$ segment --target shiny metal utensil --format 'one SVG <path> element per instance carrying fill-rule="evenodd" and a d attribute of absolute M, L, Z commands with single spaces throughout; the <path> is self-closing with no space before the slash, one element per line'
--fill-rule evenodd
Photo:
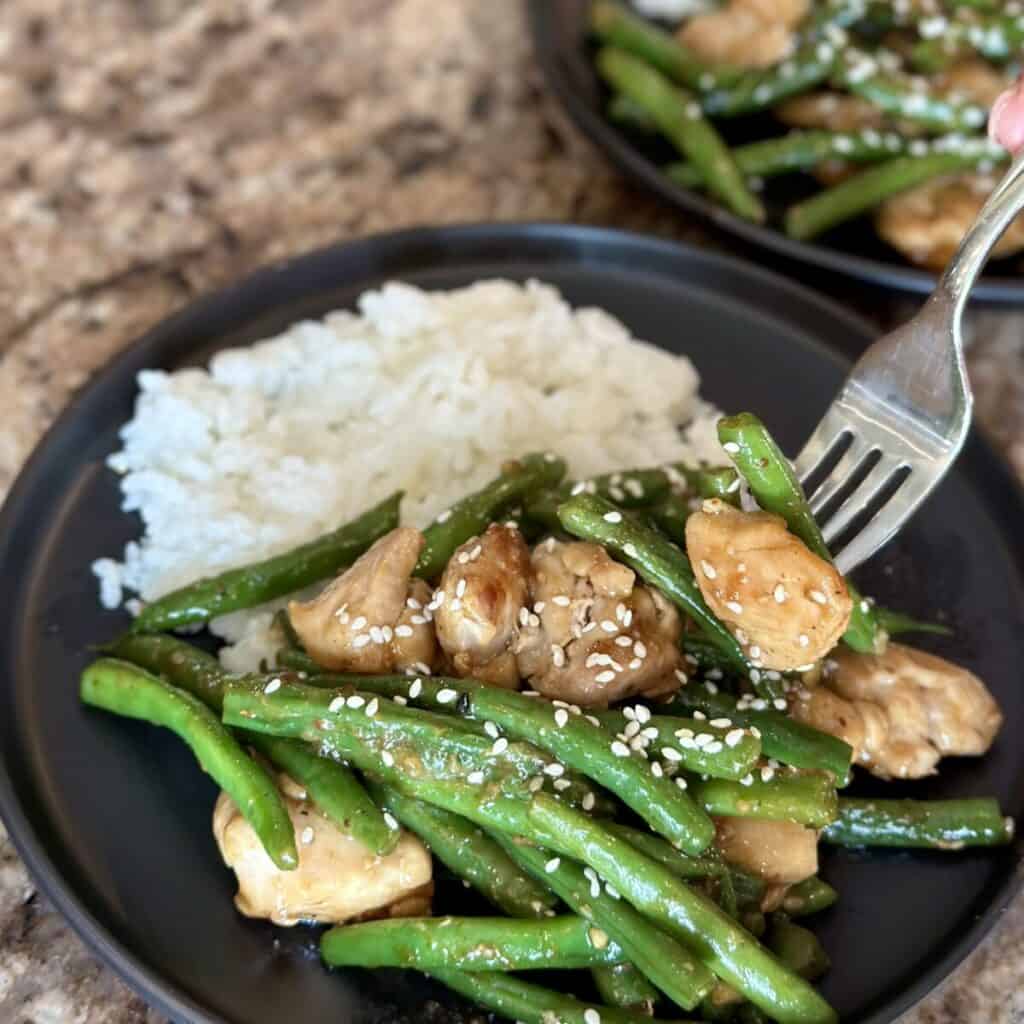
<path fill-rule="evenodd" d="M 963 355 L 962 315 L 971 289 L 993 246 L 1024 205 L 1024 153 L 1020 154 L 990 196 L 922 310 L 913 320 L 874 343 L 854 366 L 843 387 L 793 464 L 841 572 L 847 573 L 872 555 L 900 529 L 950 469 L 969 431 L 973 401 Z"/>

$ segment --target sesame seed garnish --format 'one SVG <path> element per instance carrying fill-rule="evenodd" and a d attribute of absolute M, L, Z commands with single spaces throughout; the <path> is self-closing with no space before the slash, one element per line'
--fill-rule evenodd
<path fill-rule="evenodd" d="M 502 754 L 508 749 L 509 743 L 508 739 L 504 737 L 498 737 L 492 746 L 491 750 L 491 754 L 496 756 Z"/>
<path fill-rule="evenodd" d="M 564 775 L 565 769 L 563 765 L 554 761 L 544 766 L 543 772 L 554 779 Z"/>
<path fill-rule="evenodd" d="M 635 656 L 641 660 L 646 658 L 647 654 L 647 649 L 645 644 L 641 640 L 636 640 L 633 646 Z"/>
<path fill-rule="evenodd" d="M 754 781 L 753 775 L 749 773 L 740 779 L 740 784 L 744 786 L 751 786 Z"/>
<path fill-rule="evenodd" d="M 525 607 L 521 607 L 518 614 L 518 620 L 521 626 L 526 627 L 529 621 L 529 610 Z"/>
<path fill-rule="evenodd" d="M 529 781 L 528 786 L 529 791 L 535 793 L 541 790 L 544 784 L 544 780 L 542 776 L 536 776 Z"/>
<path fill-rule="evenodd" d="M 615 645 L 622 647 L 632 647 L 633 639 L 627 635 L 623 634 L 615 637 Z"/>
<path fill-rule="evenodd" d="M 388 767 L 393 767 L 395 762 L 393 756 L 390 752 L 386 750 L 382 752 L 381 757 L 382 762 Z"/>
<path fill-rule="evenodd" d="M 344 708 L 346 701 L 344 695 L 333 698 L 328 707 L 328 710 L 333 713 L 337 713 Z"/>
<path fill-rule="evenodd" d="M 727 729 L 732 726 L 732 721 L 728 718 L 718 718 L 710 720 L 709 725 L 714 727 Z"/>
<path fill-rule="evenodd" d="M 314 841 L 314 831 L 312 827 L 307 826 L 302 831 L 300 836 L 302 844 L 309 845 Z"/>
<path fill-rule="evenodd" d="M 546 862 L 544 867 L 545 873 L 553 873 L 558 870 L 560 863 L 560 858 L 556 857 Z"/>
<path fill-rule="evenodd" d="M 456 690 L 448 688 L 442 688 L 437 694 L 436 699 L 438 703 L 443 704 L 451 703 L 457 699 L 458 695 Z"/>
<path fill-rule="evenodd" d="M 738 601 L 728 601 L 725 605 L 726 608 L 738 616 L 743 613 L 743 607 Z"/>
<path fill-rule="evenodd" d="M 622 522 L 622 515 L 617 511 L 611 511 L 604 514 L 603 519 L 607 522 L 613 524 L 617 524 Z"/>
<path fill-rule="evenodd" d="M 633 618 L 633 613 L 632 609 L 627 609 L 622 619 L 622 623 L 625 628 L 630 628 Z"/>
<path fill-rule="evenodd" d="M 452 509 L 446 509 L 439 514 L 436 519 L 436 523 L 443 524 L 448 520 L 452 514 Z"/>
<path fill-rule="evenodd" d="M 374 717 L 377 713 L 379 709 L 379 700 L 375 697 L 367 704 L 365 712 L 367 717 Z"/>
<path fill-rule="evenodd" d="M 739 444 L 731 441 L 723 443 L 723 449 L 730 454 L 738 454 L 740 450 Z"/>
<path fill-rule="evenodd" d="M 798 638 L 798 643 L 801 648 L 805 648 L 809 646 L 809 637 L 805 634 L 800 634 Z"/>
<path fill-rule="evenodd" d="M 654 776 L 659 778 L 663 777 L 663 770 L 662 765 L 656 761 L 651 763 L 651 771 Z"/>
<path fill-rule="evenodd" d="M 353 648 L 359 649 L 370 643 L 372 637 L 367 633 L 361 633 L 354 638 L 352 642 Z"/>
<path fill-rule="evenodd" d="M 751 645 L 749 649 L 750 657 L 756 659 L 760 658 L 762 653 L 761 648 L 757 645 Z"/>
<path fill-rule="evenodd" d="M 611 745 L 611 752 L 618 757 L 626 757 L 630 756 L 630 751 L 628 746 L 620 740 L 616 740 Z"/>
<path fill-rule="evenodd" d="M 399 824 L 392 814 L 386 811 L 385 811 L 382 816 L 386 825 L 390 830 L 394 831 L 399 829 Z"/>
<path fill-rule="evenodd" d="M 773 596 L 775 601 L 780 604 L 786 602 L 788 595 L 783 585 L 781 583 L 776 585 L 773 591 Z"/>
<path fill-rule="evenodd" d="M 629 739 L 636 735 L 640 732 L 641 726 L 640 722 L 635 719 L 628 721 L 624 729 L 623 734 L 626 739 Z"/>
<path fill-rule="evenodd" d="M 744 734 L 744 730 L 739 728 L 729 731 L 725 737 L 724 741 L 727 746 L 731 748 L 735 747 L 742 741 Z"/>
<path fill-rule="evenodd" d="M 416 699 L 421 693 L 423 689 L 423 684 L 421 678 L 415 678 L 410 687 L 408 693 L 409 699 Z"/>
<path fill-rule="evenodd" d="M 351 624 L 352 630 L 357 632 L 365 628 L 367 624 L 367 618 L 363 615 L 359 615 Z"/>
<path fill-rule="evenodd" d="M 569 597 L 565 595 L 556 595 L 551 599 L 552 603 L 560 607 L 567 607 L 570 605 L 571 601 Z"/>
<path fill-rule="evenodd" d="M 594 792 L 588 791 L 584 795 L 581 802 L 582 808 L 586 811 L 592 810 L 596 802 L 596 798 Z"/>
<path fill-rule="evenodd" d="M 715 754 L 720 753 L 723 749 L 723 742 L 715 740 L 704 747 L 704 752 L 708 754 Z"/>
<path fill-rule="evenodd" d="M 675 783 L 677 787 L 681 790 L 687 790 L 687 783 L 686 779 L 681 776 L 675 778 Z"/>
<path fill-rule="evenodd" d="M 605 619 L 600 623 L 601 627 L 605 632 L 612 633 L 616 633 L 619 627 L 615 622 L 609 619 Z"/>
<path fill-rule="evenodd" d="M 499 730 L 497 725 L 492 721 L 485 721 L 483 727 L 485 733 L 493 739 L 497 739 L 499 736 Z"/>
<path fill-rule="evenodd" d="M 674 669 L 674 675 L 681 685 L 686 685 L 688 682 L 688 676 L 680 669 Z"/>
<path fill-rule="evenodd" d="M 761 769 L 760 774 L 761 780 L 766 783 L 771 781 L 774 777 L 776 771 L 770 766 L 766 766 Z"/>
<path fill-rule="evenodd" d="M 411 626 L 403 624 L 395 627 L 394 630 L 394 635 L 400 638 L 407 638 L 413 636 L 414 632 Z"/>
<path fill-rule="evenodd" d="M 713 565 L 705 560 L 701 560 L 701 568 L 702 572 L 707 579 L 713 580 L 717 578 L 717 572 Z"/>
<path fill-rule="evenodd" d="M 627 557 L 634 558 L 639 557 L 639 552 L 635 545 L 631 542 L 628 542 L 623 545 L 623 552 Z"/>
<path fill-rule="evenodd" d="M 482 770 L 478 770 L 471 772 L 467 775 L 466 780 L 469 784 L 476 785 L 481 785 L 484 781 L 484 774 Z"/>
<path fill-rule="evenodd" d="M 278 678 L 274 678 L 268 682 L 264 689 L 264 693 L 269 695 L 275 692 L 281 688 L 281 680 Z"/>
<path fill-rule="evenodd" d="M 365 702 L 364 698 L 358 695 L 349 696 L 346 702 L 349 709 L 356 710 L 364 706 Z"/>
<path fill-rule="evenodd" d="M 585 719 L 591 724 L 599 728 L 601 724 L 599 719 L 592 715 L 584 715 Z"/>
<path fill-rule="evenodd" d="M 569 715 L 565 709 L 561 709 L 556 710 L 554 716 L 554 720 L 558 728 L 563 728 L 568 722 Z"/>
<path fill-rule="evenodd" d="M 677 763 L 682 760 L 682 756 L 679 751 L 671 747 L 665 747 L 661 749 L 661 756 L 667 761 Z"/>
<path fill-rule="evenodd" d="M 570 780 L 563 778 L 554 780 L 553 785 L 555 790 L 561 792 L 569 788 L 572 784 Z"/>
<path fill-rule="evenodd" d="M 606 684 L 614 681 L 615 677 L 614 671 L 606 670 L 599 673 L 595 676 L 595 681 L 599 684 Z"/>
<path fill-rule="evenodd" d="M 773 707 L 777 710 L 781 711 L 785 711 L 788 705 L 786 700 L 782 698 L 776 698 L 773 702 Z"/>

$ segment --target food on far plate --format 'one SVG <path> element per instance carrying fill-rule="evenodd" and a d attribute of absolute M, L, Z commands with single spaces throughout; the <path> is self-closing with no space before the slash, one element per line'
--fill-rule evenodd
<path fill-rule="evenodd" d="M 1007 151 L 984 134 L 995 99 L 1011 84 L 1024 59 L 1024 37 L 1018 13 L 1003 12 L 999 6 L 938 0 L 925 5 L 866 3 L 861 0 L 727 0 L 710 8 L 684 11 L 674 19 L 647 20 L 639 4 L 592 0 L 589 16 L 597 71 L 610 88 L 609 115 L 628 128 L 663 136 L 682 159 L 664 168 L 668 177 L 684 187 L 702 189 L 739 217 L 760 223 L 767 216 L 761 194 L 770 178 L 802 174 L 826 187 L 788 206 L 780 224 L 794 239 L 812 239 L 854 218 L 871 215 L 879 237 L 911 261 L 935 270 L 944 266 L 994 186 L 997 169 L 1009 159 Z M 1007 257 L 1024 250 L 1024 221 L 1018 219 L 1001 241 L 995 255 Z"/>
<path fill-rule="evenodd" d="M 429 293 L 393 283 L 361 297 L 358 309 L 216 357 L 210 369 L 141 375 L 142 396 L 110 465 L 121 473 L 126 507 L 141 511 L 146 533 L 123 556 L 95 564 L 104 603 L 117 606 L 126 586 L 143 595 L 133 625 L 83 671 L 83 703 L 174 730 L 221 789 L 213 814 L 214 841 L 238 880 L 238 911 L 283 925 L 332 923 L 319 945 L 326 965 L 417 968 L 496 1015 L 533 1024 L 625 1024 L 663 1017 L 832 1024 L 835 1013 L 811 983 L 830 967 L 826 950 L 801 922 L 843 899 L 822 877 L 821 844 L 955 850 L 1009 843 L 1014 826 L 991 797 L 932 800 L 848 796 L 859 767 L 887 780 L 935 773 L 943 755 L 984 755 L 1003 719 L 984 683 L 967 669 L 889 639 L 896 632 L 937 630 L 865 598 L 837 571 L 790 466 L 764 425 L 750 413 L 724 418 L 700 400 L 689 361 L 649 348 L 599 309 L 574 310 L 550 287 L 486 281 L 456 292 Z M 434 864 L 464 882 L 490 910 L 456 916 Z M 216 657 L 173 630 L 202 624 L 225 642 Z M 546 969 L 542 985 L 518 972 Z"/>

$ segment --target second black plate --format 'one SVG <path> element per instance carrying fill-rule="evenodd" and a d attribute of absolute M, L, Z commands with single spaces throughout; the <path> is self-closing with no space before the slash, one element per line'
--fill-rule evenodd
<path fill-rule="evenodd" d="M 272 1024 L 292 1020 L 358 1022 L 446 1020 L 424 1011 L 427 1000 L 459 1003 L 413 972 L 324 971 L 315 953 L 315 931 L 244 920 L 233 908 L 234 879 L 220 862 L 209 825 L 216 789 L 177 739 L 163 731 L 81 707 L 76 682 L 95 645 L 126 628 L 127 615 L 101 610 L 89 564 L 139 534 L 139 522 L 121 511 L 118 481 L 102 460 L 118 446 L 117 429 L 131 414 L 139 369 L 174 368 L 205 361 L 214 350 L 264 338 L 302 318 L 350 306 L 362 290 L 396 278 L 431 288 L 452 288 L 483 277 L 539 278 L 559 287 L 573 305 L 599 305 L 623 320 L 636 336 L 692 358 L 703 378 L 702 392 L 726 410 L 757 409 L 790 451 L 809 433 L 845 374 L 845 357 L 870 341 L 870 331 L 842 310 L 767 272 L 676 245 L 618 232 L 553 225 L 485 226 L 403 232 L 330 248 L 263 271 L 162 323 L 99 373 L 71 405 L 31 458 L 0 514 L 0 810 L 16 846 L 45 892 L 89 944 L 147 998 L 179 1021 Z M 848 1024 L 887 1024 L 947 975 L 990 927 L 1013 893 L 1019 847 L 959 854 L 871 856 L 834 852 L 824 858 L 823 873 L 841 892 L 840 904 L 813 922 L 835 964 L 822 987 Z M 991 686 L 1011 724 L 1024 718 L 1020 666 L 1024 661 L 1024 505 L 1014 481 L 985 443 L 975 437 L 939 492 L 862 580 L 868 593 L 917 615 L 947 612 L 957 634 L 937 648 L 979 673 Z M 940 777 L 912 785 L 881 787 L 894 795 L 995 794 L 1009 813 L 1024 813 L 1024 751 L 1009 727 L 988 757 L 944 764 Z M 439 897 L 438 907 L 457 912 L 466 897 L 458 886 Z"/>
<path fill-rule="evenodd" d="M 610 120 L 606 112 L 608 94 L 594 69 L 586 29 L 589 0 L 528 0 L 529 18 L 537 56 L 550 88 L 585 134 L 624 172 L 670 203 L 711 220 L 723 230 L 794 260 L 891 288 L 927 293 L 935 286 L 935 276 L 912 265 L 880 240 L 865 217 L 836 229 L 820 240 L 804 242 L 791 239 L 778 227 L 784 208 L 813 191 L 814 183 L 808 176 L 788 176 L 769 182 L 764 196 L 769 212 L 769 225 L 756 225 L 735 216 L 702 193 L 678 186 L 660 168 L 679 157 L 667 143 L 630 133 Z M 973 297 L 995 302 L 1024 303 L 1024 263 L 1019 256 L 995 262 L 983 273 L 973 290 Z M 765 125 L 751 135 L 749 127 L 739 122 L 729 126 L 728 141 L 737 145 L 765 135 Z"/>

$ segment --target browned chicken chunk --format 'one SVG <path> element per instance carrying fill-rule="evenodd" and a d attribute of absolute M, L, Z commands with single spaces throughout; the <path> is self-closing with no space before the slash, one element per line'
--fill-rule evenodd
<path fill-rule="evenodd" d="M 562 543 L 550 539 L 536 547 L 532 556 L 531 606 L 521 624 L 517 658 L 519 670 L 530 686 L 548 697 L 587 707 L 604 707 L 613 702 L 635 696 L 660 697 L 674 692 L 680 684 L 676 674 L 680 661 L 679 642 L 682 626 L 678 613 L 659 593 L 636 582 L 634 571 L 612 559 L 601 546 L 582 542 Z"/>
<path fill-rule="evenodd" d="M 279 871 L 266 854 L 255 832 L 226 793 L 219 795 L 213 814 L 213 832 L 224 861 L 235 873 L 240 886 L 234 902 L 244 916 L 268 919 L 284 927 L 301 922 L 338 923 L 364 917 L 415 916 L 429 913 L 433 887 L 431 855 L 413 834 L 403 832 L 394 852 L 379 857 L 320 813 L 291 780 L 281 779 L 281 788 L 295 831 L 300 863 L 294 871 Z"/>
<path fill-rule="evenodd" d="M 505 688 L 518 689 L 519 677 L 514 651 L 521 614 L 528 601 L 529 551 L 519 531 L 511 526 L 492 524 L 481 537 L 471 539 L 460 547 L 449 561 L 434 599 L 434 619 L 439 641 L 457 676 L 477 678 Z"/>
<path fill-rule="evenodd" d="M 854 761 L 881 778 L 917 778 L 934 773 L 941 756 L 978 755 L 986 753 L 1002 723 L 1001 711 L 984 684 L 974 674 L 933 655 L 891 642 L 883 655 L 868 655 L 837 648 L 823 686 L 799 692 L 790 709 L 794 717 L 843 739 L 854 748 Z"/>
<path fill-rule="evenodd" d="M 814 830 L 792 822 L 730 817 L 716 818 L 716 846 L 728 862 L 774 885 L 794 884 L 818 873 L 817 834 Z"/>
<path fill-rule="evenodd" d="M 880 130 L 886 126 L 885 115 L 870 102 L 859 97 L 829 92 L 816 92 L 792 98 L 777 106 L 773 112 L 782 122 L 790 127 L 808 129 L 825 129 L 843 133 L 850 133 L 868 129 Z"/>
<path fill-rule="evenodd" d="M 687 550 L 702 594 L 713 613 L 724 622 L 742 646 L 753 664 L 781 671 L 805 667 L 827 654 L 845 631 L 853 605 L 842 577 L 830 563 L 812 553 L 800 539 L 787 531 L 783 518 L 764 512 L 742 512 L 717 499 L 704 502 L 702 510 L 691 515 L 686 524 Z"/>
<path fill-rule="evenodd" d="M 325 669 L 373 674 L 422 665 L 431 666 L 436 659 L 436 644 L 427 603 L 431 593 L 425 582 L 410 579 L 424 541 L 421 533 L 413 528 L 401 527 L 384 536 L 310 602 L 289 602 L 288 613 L 293 627 L 309 655 Z"/>
<path fill-rule="evenodd" d="M 681 43 L 707 61 L 749 68 L 765 68 L 782 61 L 793 53 L 795 46 L 794 30 L 809 10 L 809 0 L 729 0 L 726 6 L 691 17 L 679 31 L 678 37 Z"/>

